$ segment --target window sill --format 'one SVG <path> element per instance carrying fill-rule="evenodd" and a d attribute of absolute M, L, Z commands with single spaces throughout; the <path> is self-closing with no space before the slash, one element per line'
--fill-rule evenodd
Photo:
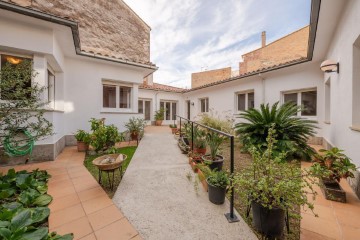
<path fill-rule="evenodd" d="M 350 129 L 354 131 L 360 132 L 360 126 L 350 126 Z"/>
<path fill-rule="evenodd" d="M 329 121 L 324 121 L 324 123 L 330 125 L 332 123 Z"/>
<path fill-rule="evenodd" d="M 108 114 L 140 114 L 142 113 L 135 112 L 131 109 L 102 109 L 101 108 L 100 113 L 105 114 L 105 113 Z"/>

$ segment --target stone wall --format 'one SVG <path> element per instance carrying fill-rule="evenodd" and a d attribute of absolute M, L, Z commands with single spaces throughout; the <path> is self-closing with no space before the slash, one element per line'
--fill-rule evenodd
<path fill-rule="evenodd" d="M 231 77 L 232 75 L 231 67 L 227 67 L 229 68 L 225 68 L 207 71 L 200 72 L 196 73 L 192 73 L 191 78 L 191 88 L 195 88 L 207 84 L 215 82 L 226 79 Z"/>
<path fill-rule="evenodd" d="M 263 47 L 243 55 L 243 62 L 239 62 L 240 74 L 242 74 L 258 70 L 264 68 L 269 67 L 304 57 L 307 57 L 308 44 L 309 34 L 309 26 L 300 29 L 299 30 L 281 38 Z"/>
<path fill-rule="evenodd" d="M 82 51 L 98 54 L 111 57 L 143 63 L 148 63 L 150 60 L 150 27 L 121 0 L 83 0 L 79 1 L 67 0 L 0 0 L 16 4 L 22 6 L 27 7 L 60 17 L 69 19 L 73 21 L 78 22 L 80 35 L 81 47 Z"/>

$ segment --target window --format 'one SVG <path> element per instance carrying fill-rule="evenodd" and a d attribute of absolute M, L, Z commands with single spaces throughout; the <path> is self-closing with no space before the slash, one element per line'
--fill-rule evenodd
<path fill-rule="evenodd" d="M 138 113 L 144 114 L 144 119 L 147 120 L 151 120 L 150 117 L 150 113 L 151 113 L 150 109 L 151 105 L 151 101 L 149 100 L 138 100 Z"/>
<path fill-rule="evenodd" d="M 14 93 L 19 86 L 19 84 L 23 84 L 24 88 L 31 88 L 31 79 L 32 81 L 31 71 L 29 71 L 29 73 L 23 75 L 22 78 L 23 76 L 24 81 L 15 81 L 12 79 L 18 79 L 17 76 L 13 76 L 7 75 L 2 77 L 2 81 L 7 81 L 7 83 L 6 84 L 2 84 L 1 95 L 1 99 L 4 100 L 19 100 L 19 98 L 17 98 L 11 93 Z M 25 60 L 32 60 L 28 58 L 27 58 L 10 55 L 4 54 L 0 54 L 1 60 L 0 64 L 1 70 L 3 70 L 8 66 L 15 69 L 18 65 L 19 64 Z M 28 99 L 31 95 L 30 91 L 26 93 L 24 93 Z"/>
<path fill-rule="evenodd" d="M 202 113 L 209 112 L 209 98 L 202 98 L 204 99 L 200 99 L 200 110 Z"/>
<path fill-rule="evenodd" d="M 286 93 L 283 94 L 283 102 L 285 103 L 292 102 L 298 106 L 299 106 L 303 107 L 300 113 L 298 113 L 298 116 L 316 116 L 317 114 L 317 91 L 315 90 L 304 90 L 302 91 L 298 91 Z"/>
<path fill-rule="evenodd" d="M 330 77 L 325 83 L 325 121 L 326 123 L 330 123 L 330 119 L 331 103 L 331 94 L 330 81 Z"/>
<path fill-rule="evenodd" d="M 175 116 L 177 112 L 177 102 L 169 101 L 161 101 L 160 104 L 160 108 L 164 108 L 164 120 L 176 120 L 176 116 Z"/>
<path fill-rule="evenodd" d="M 236 96 L 236 110 L 239 111 L 243 111 L 248 110 L 254 108 L 255 104 L 255 97 L 254 92 L 243 92 L 241 93 L 237 93 Z"/>
<path fill-rule="evenodd" d="M 360 78 L 360 35 L 355 41 L 353 45 L 353 54 L 352 59 L 353 57 L 352 70 L 352 120 L 352 124 L 351 129 L 358 131 L 360 131 Z"/>
<path fill-rule="evenodd" d="M 126 110 L 131 109 L 132 103 L 132 88 L 133 87 L 114 84 L 111 82 L 106 81 L 103 85 L 103 108 L 107 108 L 118 109 Z"/>
<path fill-rule="evenodd" d="M 55 76 L 51 70 L 48 70 L 48 99 L 50 108 L 55 108 Z"/>
<path fill-rule="evenodd" d="M 116 108 L 116 86 L 113 86 L 103 85 L 103 107 L 106 108 Z"/>
<path fill-rule="evenodd" d="M 120 86 L 120 102 L 119 107 L 124 109 L 129 109 L 131 106 L 131 88 L 129 87 Z"/>

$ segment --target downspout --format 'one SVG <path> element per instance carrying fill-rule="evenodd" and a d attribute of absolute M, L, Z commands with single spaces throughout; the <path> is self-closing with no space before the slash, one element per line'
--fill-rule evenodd
<path fill-rule="evenodd" d="M 261 80 L 262 90 L 262 100 L 261 100 L 264 105 L 265 103 L 265 98 L 266 100 L 265 95 L 265 78 L 261 75 L 263 74 L 259 73 L 258 76 Z"/>

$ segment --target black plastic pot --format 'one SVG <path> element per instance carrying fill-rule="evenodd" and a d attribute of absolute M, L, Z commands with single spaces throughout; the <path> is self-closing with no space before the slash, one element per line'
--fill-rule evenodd
<path fill-rule="evenodd" d="M 224 157 L 220 155 L 215 155 L 217 156 L 217 160 L 213 161 L 212 159 L 211 161 L 210 155 L 205 155 L 203 156 L 202 157 L 202 158 L 207 165 L 208 163 L 209 168 L 212 170 L 217 169 L 218 171 L 222 170 L 223 163 L 224 161 Z"/>
<path fill-rule="evenodd" d="M 206 181 L 208 185 L 208 194 L 210 202 L 215 203 L 213 204 L 219 205 L 223 204 L 225 200 L 226 190 L 226 188 L 222 188 L 211 185 L 206 179 Z"/>
<path fill-rule="evenodd" d="M 269 209 L 264 207 L 260 204 L 252 201 L 251 205 L 252 209 L 253 219 L 252 223 L 254 228 L 259 232 L 270 238 L 280 238 L 283 236 L 285 223 L 285 212 L 284 210 L 279 208 L 275 208 Z"/>

